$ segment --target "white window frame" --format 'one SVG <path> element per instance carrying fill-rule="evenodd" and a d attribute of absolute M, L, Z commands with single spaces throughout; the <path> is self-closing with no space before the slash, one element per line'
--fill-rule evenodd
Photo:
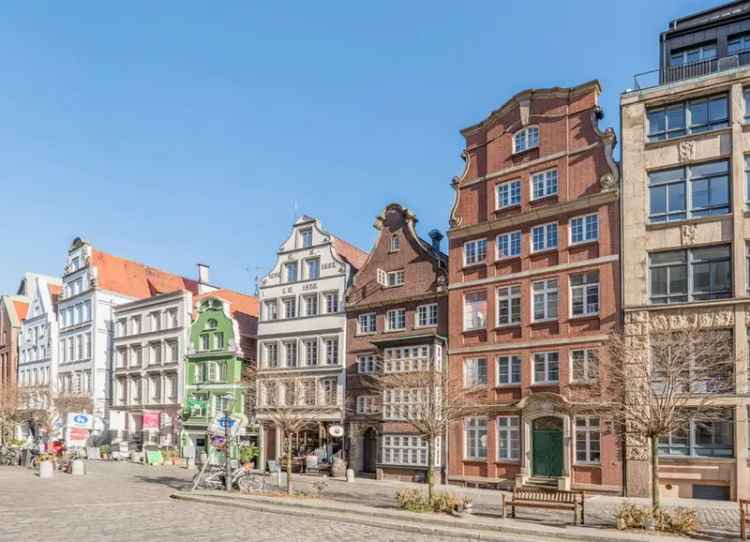
<path fill-rule="evenodd" d="M 530 250 L 532 254 L 537 254 L 549 251 L 557 250 L 559 247 L 559 227 L 557 222 L 551 222 L 532 227 L 529 236 Z M 543 246 L 537 250 L 534 244 L 535 236 L 534 232 L 541 229 L 543 233 Z M 554 226 L 555 234 L 555 241 L 554 246 L 550 244 L 549 226 Z"/>
<path fill-rule="evenodd" d="M 361 415 L 377 414 L 380 412 L 379 403 L 379 397 L 375 395 L 359 395 L 356 399 L 356 414 Z"/>
<path fill-rule="evenodd" d="M 274 298 L 275 299 L 268 299 L 263 301 L 263 316 L 265 321 L 274 321 L 279 319 L 279 311 L 278 300 Z M 275 316 L 272 318 L 271 316 Z"/>
<path fill-rule="evenodd" d="M 402 331 L 407 329 L 406 316 L 406 308 L 398 308 L 396 309 L 392 309 L 387 311 L 386 316 L 386 331 Z M 391 316 L 393 314 L 402 314 L 403 326 L 399 327 L 392 327 Z"/>
<path fill-rule="evenodd" d="M 511 462 L 516 463 L 520 461 L 521 451 L 521 431 L 520 416 L 516 415 L 505 415 L 496 417 L 496 449 L 497 461 L 504 462 Z M 507 452 L 505 456 L 501 455 L 503 451 Z M 501 447 L 501 443 L 505 444 L 504 448 Z"/>
<path fill-rule="evenodd" d="M 522 317 L 522 288 L 520 284 L 513 284 L 508 286 L 496 287 L 496 327 L 508 327 L 521 325 Z M 501 306 L 507 304 L 507 312 L 509 320 L 506 322 L 501 320 L 500 312 Z M 518 299 L 518 310 L 517 319 L 514 319 L 513 310 L 514 300 Z"/>
<path fill-rule="evenodd" d="M 601 444 L 602 437 L 601 432 L 601 417 L 588 415 L 576 415 L 573 420 L 574 436 L 574 444 L 575 448 L 574 453 L 575 464 L 592 464 L 594 465 L 601 464 L 602 449 Z M 585 455 L 585 459 L 579 459 L 579 433 L 584 434 L 585 449 L 583 451 Z M 598 442 L 598 459 L 591 459 L 595 452 L 592 449 L 592 442 Z M 584 420 L 584 425 L 578 426 L 578 419 Z M 598 435 L 597 439 L 592 438 L 593 433 Z M 597 421 L 596 425 L 592 424 L 593 418 Z"/>
<path fill-rule="evenodd" d="M 357 355 L 357 370 L 358 374 L 373 374 L 377 372 L 377 360 L 376 355 L 372 354 Z"/>
<path fill-rule="evenodd" d="M 539 147 L 540 135 L 540 131 L 538 125 L 529 125 L 515 132 L 512 140 L 513 154 L 518 154 L 534 148 Z M 518 138 L 519 136 L 523 136 L 523 145 L 519 145 Z"/>
<path fill-rule="evenodd" d="M 521 257 L 522 253 L 523 235 L 520 229 L 519 230 L 503 233 L 496 236 L 496 260 L 506 260 Z M 503 239 L 507 237 L 507 245 L 509 248 L 509 254 L 501 254 L 501 239 Z M 517 248 L 517 253 L 511 251 L 515 244 Z M 514 243 L 514 237 L 517 237 L 517 243 Z"/>
<path fill-rule="evenodd" d="M 532 384 L 553 385 L 559 384 L 560 374 L 559 351 L 546 351 L 544 352 L 536 352 L 532 353 Z M 537 356 L 544 356 L 544 380 L 536 380 L 536 370 Z M 553 371 L 550 368 L 554 365 L 551 361 L 551 356 L 557 356 L 557 379 L 551 379 L 550 377 Z"/>
<path fill-rule="evenodd" d="M 552 168 L 545 170 L 530 174 L 530 201 L 538 201 L 550 197 L 555 196 L 559 194 L 559 177 L 557 168 Z M 543 190 L 541 195 L 537 195 L 535 191 L 535 182 L 541 179 Z M 552 178 L 554 178 L 554 192 L 550 187 Z"/>
<path fill-rule="evenodd" d="M 520 206 L 522 201 L 522 183 L 521 179 L 516 179 L 507 181 L 500 183 L 496 186 L 496 209 L 505 209 Z M 507 190 L 507 203 L 503 204 L 503 198 L 500 194 L 506 190 Z M 513 197 L 517 195 L 517 202 Z"/>
<path fill-rule="evenodd" d="M 599 357 L 597 351 L 591 348 L 581 348 L 577 349 L 573 349 L 569 351 L 570 373 L 570 383 L 588 383 L 597 382 L 599 378 Z M 576 378 L 575 358 L 577 353 L 582 353 L 583 378 Z"/>
<path fill-rule="evenodd" d="M 464 418 L 463 437 L 463 456 L 465 460 L 487 460 L 488 436 L 488 420 L 486 416 L 476 416 Z M 475 441 L 477 452 L 483 448 L 484 454 L 475 453 L 469 456 L 469 432 L 475 433 L 479 434 L 470 438 Z M 484 428 L 484 444 L 482 447 L 482 424 Z"/>
<path fill-rule="evenodd" d="M 323 292 L 323 296 L 325 304 L 325 308 L 326 314 L 335 314 L 339 312 L 339 303 L 338 290 Z M 330 301 L 332 298 L 333 300 L 335 310 L 329 310 L 332 308 Z"/>
<path fill-rule="evenodd" d="M 299 313 L 297 305 L 297 300 L 296 296 L 291 296 L 282 298 L 283 314 L 283 319 L 286 320 L 294 319 L 298 317 Z M 293 304 L 293 315 L 291 316 L 288 315 L 287 304 L 290 300 Z"/>
<path fill-rule="evenodd" d="M 468 241 L 463 244 L 463 262 L 465 267 L 479 265 L 485 263 L 487 258 L 487 243 L 486 239 L 473 239 L 475 240 Z M 469 246 L 474 246 L 474 251 L 471 261 L 468 256 L 467 251 Z"/>
<path fill-rule="evenodd" d="M 380 437 L 378 445 L 379 458 L 383 465 L 406 466 L 427 467 L 427 460 L 428 452 L 426 440 L 417 435 L 411 434 L 385 433 Z M 433 447 L 434 459 L 434 466 L 438 468 L 441 464 L 441 439 L 437 436 Z"/>
<path fill-rule="evenodd" d="M 415 327 L 419 328 L 434 327 L 438 325 L 439 318 L 438 305 L 437 303 L 429 303 L 431 304 L 418 305 L 416 312 L 416 322 Z"/>
<path fill-rule="evenodd" d="M 300 248 L 308 248 L 312 247 L 313 243 L 313 234 L 312 227 L 305 228 L 299 229 Z M 309 233 L 309 244 L 305 244 L 305 240 Z"/>
<path fill-rule="evenodd" d="M 384 373 L 395 373 L 419 371 L 429 369 L 431 365 L 431 346 L 422 344 L 424 345 L 385 348 L 383 352 L 383 369 Z"/>
<path fill-rule="evenodd" d="M 463 331 L 473 331 L 486 329 L 487 325 L 487 314 L 488 302 L 487 295 L 485 290 L 475 290 L 464 294 L 463 299 Z M 483 318 L 482 322 L 475 326 L 473 325 L 469 326 L 467 320 L 467 297 L 476 294 L 483 295 L 485 305 Z"/>
<path fill-rule="evenodd" d="M 302 297 L 303 303 L 304 301 L 305 316 L 316 316 L 320 314 L 319 297 L 317 293 L 311 294 L 304 294 Z M 310 313 L 310 300 L 314 300 L 314 312 Z"/>
<path fill-rule="evenodd" d="M 581 318 L 598 315 L 601 307 L 601 299 L 600 276 L 599 272 L 595 270 L 581 273 L 573 273 L 569 275 L 570 318 Z M 582 290 L 583 305 L 582 303 L 583 312 L 577 314 L 574 311 L 574 291 Z M 573 278 L 583 276 L 585 281 L 596 273 L 596 282 L 584 282 L 583 284 L 573 285 Z M 592 291 L 596 293 L 596 301 L 595 305 L 589 302 L 589 295 Z"/>
<path fill-rule="evenodd" d="M 305 352 L 305 356 L 304 359 L 306 367 L 320 367 L 320 347 L 319 343 L 318 338 L 313 338 L 311 339 L 304 339 L 303 344 Z M 314 351 L 314 359 L 315 363 L 313 364 L 310 363 L 311 358 L 310 353 Z M 311 351 L 311 345 L 315 347 Z"/>
<path fill-rule="evenodd" d="M 517 387 L 522 385 L 523 373 L 523 357 L 519 354 L 503 354 L 496 357 L 496 380 L 495 385 L 498 387 Z M 518 368 L 518 381 L 513 381 L 513 368 L 516 364 Z M 501 368 L 501 364 L 502 360 L 507 360 L 507 368 L 504 372 Z M 507 376 L 508 382 L 501 382 L 501 376 Z"/>
<path fill-rule="evenodd" d="M 599 240 L 599 217 L 598 213 L 590 213 L 590 214 L 572 217 L 569 222 L 569 245 L 573 246 L 596 242 Z M 583 237 L 579 240 L 574 240 L 574 223 L 577 221 L 582 221 L 582 227 Z M 588 237 L 588 227 L 587 220 L 592 218 L 595 219 L 596 224 L 595 237 Z"/>
<path fill-rule="evenodd" d="M 394 234 L 390 237 L 389 242 L 389 251 L 390 253 L 397 252 L 400 250 L 400 238 L 398 234 Z"/>
<path fill-rule="evenodd" d="M 299 351 L 298 344 L 296 340 L 289 341 L 283 341 L 284 349 L 284 366 L 287 368 L 295 368 L 299 367 Z M 294 354 L 293 359 L 293 364 L 290 364 L 290 347 L 293 347 Z"/>
<path fill-rule="evenodd" d="M 559 282 L 557 278 L 553 277 L 531 282 L 531 319 L 533 323 L 546 322 L 558 320 L 559 316 Z M 535 299 L 536 295 L 534 286 L 538 284 L 544 284 L 544 288 L 540 293 L 544 299 L 544 316 L 540 318 L 536 318 L 535 309 Z M 550 309 L 550 302 L 553 293 L 556 297 L 556 310 L 554 315 Z M 554 282 L 554 286 L 550 285 Z"/>
<path fill-rule="evenodd" d="M 387 284 L 389 288 L 401 286 L 405 284 L 405 270 L 401 270 L 391 271 L 387 273 Z"/>
<path fill-rule="evenodd" d="M 263 342 L 263 359 L 265 367 L 270 369 L 274 369 L 279 368 L 280 364 L 278 343 L 274 341 L 269 342 Z M 275 356 L 275 360 L 272 365 L 272 356 L 270 356 L 270 350 L 273 349 Z"/>
<path fill-rule="evenodd" d="M 340 365 L 341 358 L 340 353 L 340 344 L 339 337 L 335 336 L 330 336 L 326 337 L 323 337 L 322 340 L 324 348 L 324 366 L 336 366 Z M 331 350 L 330 344 L 335 342 L 335 350 Z M 332 354 L 335 361 L 331 362 L 331 354 Z"/>
<path fill-rule="evenodd" d="M 377 315 L 374 311 L 369 313 L 359 314 L 357 320 L 357 335 L 368 335 L 372 334 L 377 333 Z M 367 330 L 363 325 L 363 319 L 366 319 L 366 323 L 372 323 L 371 329 L 368 325 Z"/>
<path fill-rule="evenodd" d="M 486 387 L 488 383 L 488 376 L 489 372 L 488 361 L 486 357 L 479 357 L 475 358 L 468 358 L 463 360 L 463 380 L 464 388 L 469 388 Z M 483 365 L 483 371 L 481 368 Z"/>

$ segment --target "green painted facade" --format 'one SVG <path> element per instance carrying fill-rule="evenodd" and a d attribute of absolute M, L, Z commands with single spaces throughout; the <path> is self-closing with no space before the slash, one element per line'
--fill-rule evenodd
<path fill-rule="evenodd" d="M 191 328 L 191 347 L 186 358 L 185 371 L 185 388 L 182 418 L 182 446 L 196 446 L 197 457 L 205 451 L 214 461 L 221 462 L 223 455 L 210 447 L 210 440 L 206 432 L 207 427 L 212 420 L 224 410 L 224 398 L 228 393 L 233 396 L 232 414 L 240 416 L 244 413 L 245 397 L 245 389 L 242 382 L 243 369 L 246 362 L 239 355 L 239 342 L 238 329 L 234 320 L 229 316 L 226 304 L 222 299 L 211 297 L 200 300 L 198 307 L 198 315 Z"/>

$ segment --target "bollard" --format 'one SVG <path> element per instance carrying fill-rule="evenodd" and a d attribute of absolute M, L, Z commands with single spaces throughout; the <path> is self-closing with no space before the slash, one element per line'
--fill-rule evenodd
<path fill-rule="evenodd" d="M 81 460 L 73 460 L 72 465 L 71 474 L 77 476 L 81 475 L 85 475 L 85 463 Z"/>
<path fill-rule="evenodd" d="M 355 480 L 355 473 L 353 469 L 350 468 L 346 470 L 346 481 L 349 482 L 354 482 Z"/>
<path fill-rule="evenodd" d="M 43 479 L 48 479 L 53 478 L 55 469 L 54 463 L 51 461 L 41 461 L 39 468 L 39 477 Z"/>

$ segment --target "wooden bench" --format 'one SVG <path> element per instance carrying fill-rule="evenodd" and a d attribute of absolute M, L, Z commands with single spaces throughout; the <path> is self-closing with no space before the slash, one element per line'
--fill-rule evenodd
<path fill-rule="evenodd" d="M 515 518 L 515 507 L 530 507 L 550 509 L 568 509 L 574 511 L 573 522 L 574 526 L 578 520 L 578 511 L 580 507 L 580 524 L 584 525 L 584 493 L 579 491 L 569 491 L 534 489 L 527 489 L 515 488 L 512 493 L 511 501 L 507 503 L 505 494 L 502 495 L 502 518 L 506 517 L 507 506 L 510 505 L 511 509 L 511 517 Z"/>
<path fill-rule="evenodd" d="M 740 536 L 742 540 L 747 540 L 748 534 L 748 526 L 750 526 L 750 500 L 740 499 L 739 501 L 740 523 Z"/>

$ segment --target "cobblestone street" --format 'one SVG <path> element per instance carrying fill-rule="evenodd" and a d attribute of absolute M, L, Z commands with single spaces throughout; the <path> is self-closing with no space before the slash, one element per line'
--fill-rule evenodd
<path fill-rule="evenodd" d="M 52 480 L 40 480 L 28 469 L 0 467 L 0 520 L 3 526 L 0 530 L 0 541 L 125 541 L 251 540 L 255 542 L 272 541 L 362 541 L 369 540 L 426 542 L 438 538 L 338 522 L 247 511 L 238 509 L 174 501 L 168 498 L 174 490 L 185 486 L 194 473 L 179 469 L 164 467 L 144 467 L 138 464 L 89 462 L 89 473 L 81 478 L 59 474 Z"/>

